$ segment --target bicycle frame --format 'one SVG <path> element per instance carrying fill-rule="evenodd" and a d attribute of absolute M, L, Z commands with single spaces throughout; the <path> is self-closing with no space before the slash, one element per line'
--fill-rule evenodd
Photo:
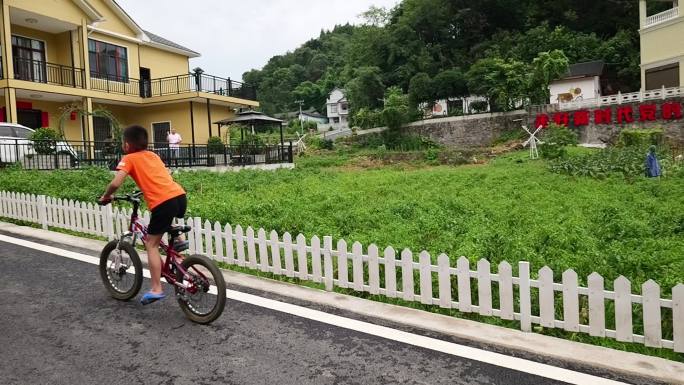
<path fill-rule="evenodd" d="M 172 248 L 173 238 L 167 245 L 162 238 L 160 244 L 160 248 L 166 256 L 162 265 L 161 275 L 169 284 L 182 289 L 194 295 L 197 290 L 192 277 L 179 261 L 182 261 L 182 256 Z M 134 199 L 127 200 L 133 204 L 133 211 L 130 219 L 128 231 L 122 235 L 119 242 L 124 242 L 127 238 L 131 238 L 131 245 L 135 247 L 136 240 L 139 239 L 144 243 L 148 240 L 148 229 L 141 220 L 138 214 L 140 202 Z M 187 284 L 179 283 L 172 269 L 173 266 L 179 272 L 183 274 L 183 279 Z M 199 271 L 195 271 L 201 278 L 206 280 L 208 278 Z"/>

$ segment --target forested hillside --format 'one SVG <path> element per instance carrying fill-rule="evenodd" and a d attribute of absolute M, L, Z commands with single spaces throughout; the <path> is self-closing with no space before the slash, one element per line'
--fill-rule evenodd
<path fill-rule="evenodd" d="M 528 97 L 533 102 L 544 101 L 544 78 L 555 74 L 547 69 L 549 64 L 534 64 L 540 53 L 551 52 L 551 56 L 541 57 L 543 63 L 556 63 L 556 69 L 568 68 L 566 64 L 589 60 L 604 60 L 615 77 L 617 88 L 627 91 L 639 89 L 639 71 L 638 0 L 404 0 L 393 10 L 372 8 L 364 14 L 365 23 L 359 26 L 345 25 L 326 31 L 291 52 L 271 58 L 263 69 L 249 71 L 243 75 L 244 80 L 257 86 L 263 109 L 269 113 L 295 110 L 295 100 L 305 100 L 305 108 L 313 107 L 323 112 L 327 93 L 336 86 L 347 88 L 353 110 L 379 108 L 387 88 L 395 86 L 411 96 L 414 104 L 428 98 L 464 95 L 470 93 L 486 94 L 501 110 L 509 107 L 510 101 Z"/>

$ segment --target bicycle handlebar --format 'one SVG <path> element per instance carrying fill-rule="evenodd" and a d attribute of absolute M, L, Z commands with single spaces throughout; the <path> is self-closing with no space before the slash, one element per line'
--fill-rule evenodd
<path fill-rule="evenodd" d="M 143 195 L 141 191 L 137 190 L 132 193 L 121 196 L 114 196 L 113 195 L 112 200 L 104 202 L 98 200 L 98 204 L 101 206 L 105 206 L 113 202 L 114 201 L 124 201 L 134 203 L 140 203 L 140 197 Z"/>

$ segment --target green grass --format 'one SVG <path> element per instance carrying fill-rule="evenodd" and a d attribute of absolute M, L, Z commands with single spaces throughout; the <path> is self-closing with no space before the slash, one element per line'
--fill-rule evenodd
<path fill-rule="evenodd" d="M 434 256 L 444 252 L 454 260 L 463 254 L 473 261 L 486 257 L 495 267 L 500 261 L 530 261 L 534 272 L 547 265 L 553 269 L 557 283 L 564 269 L 574 268 L 584 285 L 588 275 L 595 271 L 604 276 L 608 290 L 614 279 L 623 275 L 632 281 L 634 292 L 640 292 L 640 285 L 650 278 L 661 284 L 664 297 L 669 297 L 671 288 L 684 280 L 684 178 L 652 180 L 638 178 L 629 182 L 618 176 L 600 180 L 550 173 L 544 161 L 529 161 L 525 151 L 502 156 L 485 165 L 424 167 L 406 163 L 362 169 L 355 167 L 356 154 L 334 152 L 300 159 L 298 169 L 273 172 L 244 171 L 239 173 L 215 174 L 206 172 L 180 173 L 176 177 L 189 193 L 189 215 L 227 223 L 305 235 L 331 236 L 366 245 L 374 243 L 382 248 L 390 245 L 398 249 L 427 250 Z M 0 172 L 0 190 L 27 192 L 91 201 L 102 192 L 111 175 L 103 170 L 34 172 L 9 169 Z M 684 361 L 682 354 L 580 335 L 569 336 L 558 331 L 544 331 L 551 334 Z M 671 326 L 664 325 L 665 335 L 671 337 Z M 635 329 L 640 330 L 640 319 L 635 318 Z"/>

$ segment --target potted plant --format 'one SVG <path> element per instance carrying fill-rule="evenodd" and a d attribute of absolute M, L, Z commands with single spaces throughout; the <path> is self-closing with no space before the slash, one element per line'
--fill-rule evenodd
<path fill-rule="evenodd" d="M 61 139 L 57 130 L 45 127 L 46 128 L 40 128 L 34 131 L 29 138 L 32 142 L 33 148 L 36 154 L 30 156 L 26 156 L 23 161 L 23 167 L 27 169 L 43 169 L 66 168 L 71 168 L 71 154 L 58 152 L 58 143 Z"/>
<path fill-rule="evenodd" d="M 226 163 L 225 147 L 221 138 L 219 137 L 213 136 L 208 139 L 207 143 L 208 161 L 208 166 L 222 165 Z"/>

